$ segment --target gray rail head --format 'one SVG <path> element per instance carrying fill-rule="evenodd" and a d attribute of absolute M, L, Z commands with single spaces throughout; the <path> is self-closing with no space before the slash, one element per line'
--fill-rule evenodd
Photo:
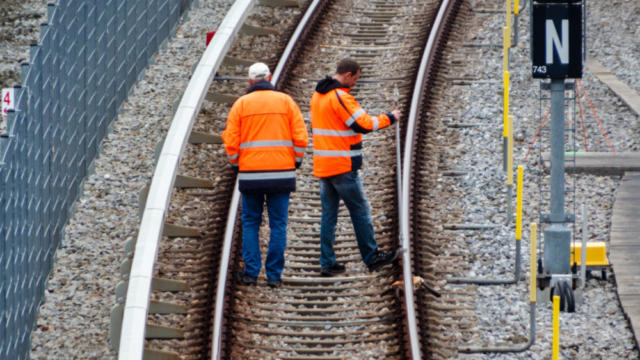
<path fill-rule="evenodd" d="M 406 251 L 402 254 L 405 302 L 407 316 L 411 355 L 414 360 L 421 358 L 415 312 L 413 285 L 411 269 L 411 256 L 409 223 L 410 187 L 412 164 L 414 132 L 416 131 L 416 125 L 418 113 L 418 105 L 420 101 L 420 97 L 423 93 L 424 78 L 429 57 L 434 50 L 435 42 L 437 31 L 443 21 L 444 14 L 450 0 L 443 0 L 429 35 L 426 47 L 422 57 L 412 97 L 410 110 L 407 122 L 404 157 L 402 171 L 402 188 L 400 205 L 401 209 L 400 214 L 400 226 L 402 246 Z"/>

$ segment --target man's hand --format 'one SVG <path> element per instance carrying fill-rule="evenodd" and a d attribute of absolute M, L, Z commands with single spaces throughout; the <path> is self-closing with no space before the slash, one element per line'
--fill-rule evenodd
<path fill-rule="evenodd" d="M 400 122 L 402 115 L 402 111 L 396 108 L 394 108 L 391 112 L 391 114 L 395 117 L 396 121 Z"/>

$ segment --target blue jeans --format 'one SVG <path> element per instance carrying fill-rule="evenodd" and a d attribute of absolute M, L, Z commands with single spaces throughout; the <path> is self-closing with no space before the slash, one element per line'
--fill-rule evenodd
<path fill-rule="evenodd" d="M 330 266 L 336 262 L 335 253 L 333 247 L 335 240 L 335 229 L 337 221 L 339 203 L 341 198 L 350 214 L 358 245 L 363 261 L 368 264 L 372 255 L 377 248 L 377 244 L 375 239 L 369 205 L 365 196 L 357 170 L 350 172 L 326 178 L 320 178 L 320 192 L 322 207 L 320 238 L 321 249 L 320 262 L 321 266 Z"/>
<path fill-rule="evenodd" d="M 259 230 L 262 220 L 263 205 L 266 200 L 269 218 L 270 238 L 267 256 L 265 264 L 267 278 L 273 280 L 279 280 L 284 266 L 284 254 L 286 246 L 286 234 L 290 193 L 259 193 L 255 194 L 242 194 L 242 254 L 245 265 L 245 273 L 252 277 L 257 277 L 261 268 L 261 260 L 259 234 Z"/>

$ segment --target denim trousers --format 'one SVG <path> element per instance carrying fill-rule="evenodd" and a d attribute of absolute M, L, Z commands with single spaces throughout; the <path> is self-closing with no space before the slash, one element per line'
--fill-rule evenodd
<path fill-rule="evenodd" d="M 270 233 L 270 238 L 265 265 L 267 278 L 273 280 L 279 280 L 285 263 L 284 256 L 286 245 L 286 236 L 290 193 L 248 193 L 242 195 L 242 254 L 245 265 L 245 274 L 255 278 L 259 274 L 261 267 L 261 259 L 259 233 L 262 217 L 263 207 L 266 200 L 269 219 Z"/>
<path fill-rule="evenodd" d="M 342 199 L 350 214 L 356 237 L 359 250 L 363 260 L 367 264 L 377 248 L 370 211 L 370 207 L 364 193 L 362 185 L 357 170 L 346 173 L 320 179 L 320 192 L 322 207 L 321 228 L 320 233 L 321 253 L 319 263 L 323 266 L 333 265 L 336 261 L 335 253 L 333 247 L 335 240 L 335 233 L 340 199 Z"/>

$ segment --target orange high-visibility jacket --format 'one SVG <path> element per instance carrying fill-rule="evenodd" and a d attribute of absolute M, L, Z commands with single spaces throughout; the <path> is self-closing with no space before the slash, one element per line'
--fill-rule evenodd
<path fill-rule="evenodd" d="M 391 113 L 371 116 L 362 109 L 353 96 L 349 93 L 351 89 L 343 87 L 337 80 L 327 77 L 318 83 L 310 103 L 314 151 L 313 156 L 313 168 L 315 177 L 328 177 L 349 172 L 360 168 L 362 164 L 362 133 L 366 133 L 384 128 L 394 123 L 396 119 Z"/>
<path fill-rule="evenodd" d="M 249 88 L 248 93 L 238 99 L 233 105 L 228 115 L 226 127 L 222 135 L 229 161 L 239 169 L 238 179 L 241 192 L 286 192 L 295 191 L 295 168 L 301 164 L 308 141 L 307 130 L 300 110 L 291 97 L 281 92 L 276 91 L 272 84 L 266 81 L 260 81 Z"/>

